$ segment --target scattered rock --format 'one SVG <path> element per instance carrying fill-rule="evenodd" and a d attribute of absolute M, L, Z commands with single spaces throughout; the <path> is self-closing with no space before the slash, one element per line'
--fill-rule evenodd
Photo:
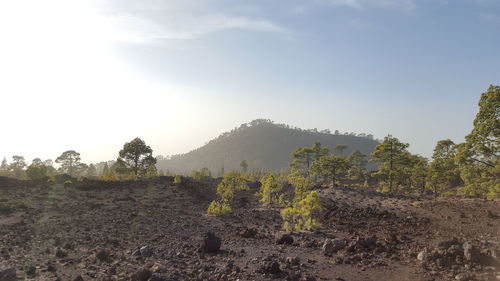
<path fill-rule="evenodd" d="M 418 253 L 417 258 L 418 261 L 425 263 L 429 261 L 430 255 L 430 254 L 426 247 L 424 250 Z"/>
<path fill-rule="evenodd" d="M 57 249 L 56 253 L 55 251 L 55 256 L 59 258 L 63 258 L 67 257 L 67 253 L 61 249 Z"/>
<path fill-rule="evenodd" d="M 477 250 L 470 242 L 466 242 L 462 244 L 463 250 L 463 254 L 466 260 L 472 262 L 477 262 L 478 256 Z"/>
<path fill-rule="evenodd" d="M 294 240 L 293 236 L 288 233 L 278 233 L 276 237 L 276 243 L 279 244 L 286 244 L 290 245 L 293 244 Z"/>
<path fill-rule="evenodd" d="M 329 256 L 333 254 L 346 247 L 347 245 L 345 241 L 345 240 L 336 238 L 338 239 L 326 239 L 324 242 L 322 249 L 323 249 L 323 253 L 327 256 Z"/>
<path fill-rule="evenodd" d="M 149 257 L 153 255 L 153 249 L 148 246 L 144 246 L 139 249 L 139 251 L 140 255 L 144 257 Z"/>
<path fill-rule="evenodd" d="M 141 269 L 131 276 L 131 281 L 147 281 L 152 275 L 151 271 L 150 271 L 146 269 Z"/>
<path fill-rule="evenodd" d="M 250 228 L 242 227 L 244 228 L 240 228 L 238 232 L 239 235 L 244 238 L 254 238 L 257 234 L 257 230 L 254 228 Z"/>
<path fill-rule="evenodd" d="M 288 257 L 285 259 L 286 263 L 293 265 L 299 265 L 300 263 L 300 259 L 297 257 Z"/>
<path fill-rule="evenodd" d="M 15 281 L 19 280 L 17 278 L 16 270 L 13 268 L 8 268 L 10 269 L 0 270 L 0 281 Z"/>
<path fill-rule="evenodd" d="M 467 274 L 463 273 L 459 273 L 461 274 L 457 274 L 455 277 L 455 280 L 460 281 L 466 281 L 470 279 L 470 278 Z"/>
<path fill-rule="evenodd" d="M 221 239 L 218 237 L 212 232 L 206 232 L 204 236 L 202 244 L 200 248 L 201 252 L 207 253 L 216 252 L 220 249 L 221 245 Z"/>
<path fill-rule="evenodd" d="M 447 249 L 451 247 L 453 245 L 458 245 L 460 244 L 457 238 L 453 238 L 452 240 L 443 240 L 439 242 L 438 241 L 437 247 L 440 249 Z"/>
<path fill-rule="evenodd" d="M 281 269 L 279 263 L 276 261 L 265 261 L 261 264 L 260 271 L 261 272 L 265 274 L 270 274 L 275 275 L 281 273 Z"/>
<path fill-rule="evenodd" d="M 96 258 L 101 262 L 105 262 L 109 261 L 110 257 L 110 252 L 105 249 L 100 249 L 96 254 Z"/>

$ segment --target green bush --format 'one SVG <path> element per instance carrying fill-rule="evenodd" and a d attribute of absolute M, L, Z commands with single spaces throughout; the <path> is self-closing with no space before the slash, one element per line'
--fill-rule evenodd
<path fill-rule="evenodd" d="M 70 175 L 66 174 L 59 174 L 55 176 L 55 182 L 61 184 L 59 183 L 64 183 L 69 180 L 70 182 L 72 178 Z"/>
<path fill-rule="evenodd" d="M 215 200 L 213 200 L 209 206 L 207 212 L 209 214 L 218 216 L 220 215 L 224 215 L 232 212 L 231 208 L 227 203 L 219 202 Z"/>
<path fill-rule="evenodd" d="M 235 171 L 230 171 L 224 175 L 222 180 L 217 187 L 217 194 L 219 197 L 219 201 L 213 200 L 208 209 L 208 213 L 217 215 L 231 213 L 231 209 L 229 203 L 234 196 L 236 191 L 241 190 L 247 190 L 248 188 L 247 183 L 244 177 L 239 172 Z"/>
<path fill-rule="evenodd" d="M 283 228 L 288 231 L 293 230 L 297 231 L 306 230 L 312 230 L 317 229 L 320 225 L 313 217 L 313 212 L 322 208 L 321 200 L 317 192 L 313 191 L 311 192 L 307 192 L 303 199 L 294 202 L 292 207 L 284 208 L 286 209 L 281 210 L 281 215 L 284 221 Z"/>
<path fill-rule="evenodd" d="M 179 175 L 175 175 L 173 183 L 176 184 L 181 184 L 182 182 L 182 177 Z"/>
<path fill-rule="evenodd" d="M 260 190 L 256 195 L 261 198 L 260 202 L 265 206 L 270 206 L 276 201 L 275 197 L 277 192 L 281 191 L 282 190 L 282 186 L 278 183 L 274 175 L 270 173 L 264 176 L 261 180 L 261 185 Z"/>

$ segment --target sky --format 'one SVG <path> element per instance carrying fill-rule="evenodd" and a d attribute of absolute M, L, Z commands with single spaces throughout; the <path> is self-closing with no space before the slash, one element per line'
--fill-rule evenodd
<path fill-rule="evenodd" d="M 459 143 L 471 129 L 480 95 L 491 84 L 500 85 L 500 0 L 161 0 L 44 0 L 1 0 L 0 5 L 0 110 L 1 117 L 0 158 L 23 154 L 29 162 L 32 158 L 55 159 L 64 151 L 72 149 L 81 153 L 83 161 L 88 163 L 115 159 L 124 143 L 140 136 L 158 156 L 184 153 L 203 145 L 223 132 L 255 119 L 264 118 L 307 129 L 313 128 L 372 134 L 380 140 L 389 133 L 410 144 L 410 151 L 429 157 L 437 140 L 449 138 Z"/>

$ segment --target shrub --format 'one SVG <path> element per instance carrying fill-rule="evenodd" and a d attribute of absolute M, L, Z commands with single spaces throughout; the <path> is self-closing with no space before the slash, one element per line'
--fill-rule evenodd
<path fill-rule="evenodd" d="M 421 203 L 422 202 L 416 201 L 415 201 L 410 204 L 414 207 L 420 207 Z"/>
<path fill-rule="evenodd" d="M 65 187 L 67 185 L 71 185 L 72 183 L 72 181 L 70 180 L 66 180 L 64 183 Z"/>
<path fill-rule="evenodd" d="M 55 182 L 58 183 L 65 183 L 67 181 L 72 179 L 72 177 L 68 174 L 59 174 L 55 176 Z"/>
<path fill-rule="evenodd" d="M 219 197 L 219 201 L 212 201 L 208 209 L 208 213 L 217 214 L 225 214 L 231 212 L 231 209 L 229 205 L 230 200 L 234 197 L 236 191 L 241 190 L 247 190 L 248 188 L 247 183 L 245 179 L 238 171 L 232 171 L 225 174 L 222 180 L 217 187 L 217 194 Z"/>
<path fill-rule="evenodd" d="M 218 216 L 220 215 L 224 215 L 232 212 L 231 208 L 228 204 L 223 202 L 219 202 L 215 200 L 213 200 L 209 206 L 207 212 L 209 214 Z"/>
<path fill-rule="evenodd" d="M 180 184 L 182 183 L 182 179 L 180 175 L 175 175 L 173 183 L 176 184 Z"/>
<path fill-rule="evenodd" d="M 284 221 L 283 228 L 288 231 L 293 230 L 297 231 L 304 230 L 312 230 L 317 229 L 320 225 L 316 220 L 312 218 L 313 212 L 322 208 L 321 200 L 317 192 L 313 191 L 311 192 L 307 192 L 303 199 L 295 201 L 292 207 L 285 208 L 281 211 L 281 215 Z"/>
<path fill-rule="evenodd" d="M 261 180 L 261 185 L 260 190 L 256 195 L 261 198 L 260 202 L 265 206 L 269 206 L 273 204 L 275 193 L 279 192 L 282 188 L 282 187 L 277 181 L 274 175 L 270 173 L 264 176 Z"/>

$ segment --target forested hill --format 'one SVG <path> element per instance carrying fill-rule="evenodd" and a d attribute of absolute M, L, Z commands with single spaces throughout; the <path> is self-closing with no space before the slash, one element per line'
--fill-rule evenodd
<path fill-rule="evenodd" d="M 346 134 L 332 133 L 328 130 L 318 131 L 316 129 L 306 130 L 295 128 L 282 124 L 276 124 L 269 120 L 263 119 L 258 119 L 222 134 L 205 145 L 188 153 L 173 156 L 169 159 L 158 160 L 158 169 L 179 173 L 186 173 L 206 167 L 215 175 L 219 175 L 222 169 L 226 171 L 240 169 L 240 164 L 244 159 L 247 163 L 249 171 L 259 170 L 274 171 L 287 167 L 291 159 L 291 152 L 299 147 L 310 146 L 317 140 L 332 151 L 337 144 L 345 144 L 349 147 L 342 153 L 347 154 L 354 150 L 358 150 L 365 154 L 370 154 L 378 143 L 371 135 L 361 134 L 357 135 L 352 133 Z"/>

